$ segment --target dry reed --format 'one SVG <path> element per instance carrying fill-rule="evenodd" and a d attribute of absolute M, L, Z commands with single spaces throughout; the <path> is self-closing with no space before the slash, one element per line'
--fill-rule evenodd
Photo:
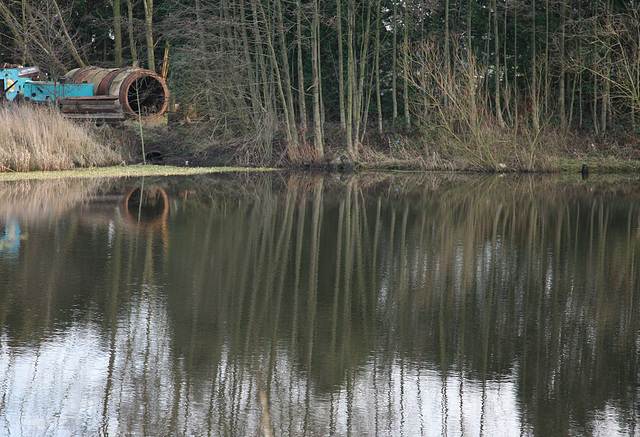
<path fill-rule="evenodd" d="M 64 118 L 55 108 L 37 105 L 8 105 L 0 109 L 0 171 L 64 170 L 79 167 L 92 167 L 116 164 L 123 161 L 119 154 L 94 140 L 87 128 Z"/>

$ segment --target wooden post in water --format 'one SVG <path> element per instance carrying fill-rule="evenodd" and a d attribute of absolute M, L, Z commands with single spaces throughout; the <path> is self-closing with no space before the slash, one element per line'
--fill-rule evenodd
<path fill-rule="evenodd" d="M 583 164 L 582 167 L 581 171 L 581 175 L 583 180 L 587 180 L 589 176 L 589 168 L 587 164 Z"/>

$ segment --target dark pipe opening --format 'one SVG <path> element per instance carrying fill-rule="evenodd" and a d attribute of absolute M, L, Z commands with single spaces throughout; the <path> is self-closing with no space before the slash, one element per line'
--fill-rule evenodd
<path fill-rule="evenodd" d="M 146 161 L 152 163 L 158 162 L 163 160 L 164 156 L 160 151 L 153 150 L 146 153 L 145 156 Z"/>
<path fill-rule="evenodd" d="M 154 115 L 162 111 L 165 104 L 166 97 L 163 86 L 158 79 L 152 76 L 141 76 L 132 81 L 127 91 L 127 101 L 133 113 L 143 117 Z"/>

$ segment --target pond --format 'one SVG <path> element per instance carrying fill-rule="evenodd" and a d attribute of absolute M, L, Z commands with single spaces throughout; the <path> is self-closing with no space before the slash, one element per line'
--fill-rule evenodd
<path fill-rule="evenodd" d="M 215 174 L 167 177 L 0 181 L 0 434 L 12 435 L 417 436 L 457 436 L 640 435 L 640 181 L 635 175 L 620 179 L 575 176 L 420 174 L 305 175 L 277 172 Z"/>

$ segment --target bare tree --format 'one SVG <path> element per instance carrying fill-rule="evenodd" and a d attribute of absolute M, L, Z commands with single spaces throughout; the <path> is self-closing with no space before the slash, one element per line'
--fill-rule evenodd
<path fill-rule="evenodd" d="M 153 30 L 153 9 L 154 5 L 153 0 L 142 0 L 144 8 L 145 16 L 145 34 L 147 49 L 147 68 L 152 71 L 155 71 L 154 41 Z"/>

